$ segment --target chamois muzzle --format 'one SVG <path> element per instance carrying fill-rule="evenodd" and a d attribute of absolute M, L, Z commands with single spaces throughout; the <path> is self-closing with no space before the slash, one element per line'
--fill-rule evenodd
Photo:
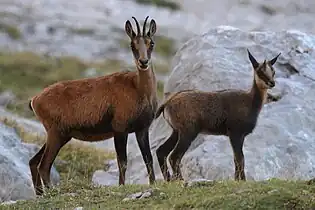
<path fill-rule="evenodd" d="M 273 88 L 275 85 L 275 81 L 269 81 L 268 84 L 269 88 Z"/>
<path fill-rule="evenodd" d="M 148 68 L 149 60 L 147 59 L 139 59 L 138 63 L 139 61 L 139 67 L 143 70 L 149 69 Z"/>

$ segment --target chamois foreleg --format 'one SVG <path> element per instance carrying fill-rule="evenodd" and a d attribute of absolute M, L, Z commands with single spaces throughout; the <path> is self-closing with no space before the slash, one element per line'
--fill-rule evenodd
<path fill-rule="evenodd" d="M 38 171 L 40 175 L 45 187 L 49 188 L 51 183 L 50 178 L 50 173 L 52 165 L 61 148 L 68 142 L 70 141 L 71 137 L 69 137 L 65 136 L 54 130 L 51 130 L 47 132 L 47 140 L 46 144 L 45 149 L 38 167 Z"/>
<path fill-rule="evenodd" d="M 150 148 L 149 139 L 149 127 L 148 127 L 144 129 L 135 133 L 138 144 L 139 147 L 144 161 L 146 166 L 149 177 L 149 182 L 150 184 L 154 184 L 155 180 L 155 175 L 153 165 L 153 160 Z"/>
<path fill-rule="evenodd" d="M 190 146 L 192 141 L 197 137 L 198 133 L 198 132 L 193 129 L 187 129 L 184 131 L 179 131 L 179 138 L 177 143 L 174 149 L 169 158 L 169 161 L 173 171 L 173 175 L 172 179 L 175 180 L 183 180 L 180 168 L 180 164 L 183 156 Z"/>
<path fill-rule="evenodd" d="M 169 154 L 174 148 L 178 140 L 178 132 L 174 130 L 173 131 L 171 135 L 156 151 L 157 157 L 163 176 L 166 181 L 170 181 L 170 174 L 167 165 L 167 158 Z"/>
<path fill-rule="evenodd" d="M 115 133 L 114 138 L 114 142 L 117 158 L 117 162 L 119 169 L 119 185 L 124 185 L 125 183 L 125 177 L 127 166 L 127 145 L 128 133 Z"/>
<path fill-rule="evenodd" d="M 41 179 L 40 175 L 38 171 L 38 166 L 40 162 L 45 149 L 46 144 L 44 144 L 40 150 L 30 159 L 29 164 L 30 169 L 32 178 L 33 186 L 34 186 L 36 195 L 41 195 L 43 194 L 43 190 L 42 186 Z"/>
<path fill-rule="evenodd" d="M 246 181 L 246 179 L 244 169 L 244 157 L 243 150 L 244 136 L 240 134 L 232 134 L 228 137 L 230 137 L 230 141 L 234 154 L 235 173 L 235 179 L 236 181 L 241 180 Z"/>

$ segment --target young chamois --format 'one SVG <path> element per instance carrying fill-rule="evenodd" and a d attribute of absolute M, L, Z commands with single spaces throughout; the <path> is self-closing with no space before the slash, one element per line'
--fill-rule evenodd
<path fill-rule="evenodd" d="M 245 137 L 252 132 L 256 125 L 256 122 L 267 95 L 267 89 L 272 89 L 275 85 L 274 77 L 275 73 L 273 66 L 280 54 L 268 61 L 259 64 L 247 49 L 249 58 L 252 64 L 254 71 L 254 78 L 252 86 L 249 91 L 237 90 L 225 90 L 210 92 L 204 92 L 196 90 L 186 90 L 175 93 L 168 97 L 164 103 L 159 107 L 155 119 L 163 112 L 163 116 L 172 128 L 173 132 L 166 142 L 159 147 L 156 152 L 161 170 L 165 180 L 169 181 L 173 179 L 183 180 L 180 168 L 180 163 L 182 158 L 194 139 L 196 138 L 199 133 L 214 135 L 223 135 L 228 136 L 234 153 L 235 173 L 235 180 L 246 180 L 244 170 L 243 142 Z M 167 157 L 172 150 L 173 151 L 169 158 L 169 161 L 173 171 L 173 176 L 171 177 L 167 167 Z"/>
<path fill-rule="evenodd" d="M 125 184 L 125 175 L 127 164 L 127 157 L 126 148 L 128 133 L 135 132 L 138 144 L 149 175 L 149 180 L 150 184 L 155 183 L 155 174 L 153 168 L 152 154 L 150 150 L 148 133 L 149 127 L 154 118 L 155 112 L 157 108 L 157 87 L 155 74 L 152 68 L 151 61 L 151 56 L 154 46 L 153 36 L 156 32 L 156 22 L 152 18 L 148 31 L 146 31 L 147 16 L 141 33 L 139 24 L 135 17 L 131 17 L 135 20 L 137 28 L 137 34 L 135 33 L 129 20 L 125 22 L 125 31 L 130 38 L 130 44 L 137 70 L 135 71 L 118 72 L 105 76 L 100 77 L 58 82 L 46 88 L 39 94 L 32 98 L 29 105 L 31 109 L 44 126 L 47 133 L 47 141 L 33 158 L 29 162 L 34 187 L 37 195 L 43 194 L 42 180 L 45 187 L 50 187 L 50 171 L 53 163 L 59 151 L 72 137 L 84 141 L 99 141 L 114 137 L 114 143 L 117 156 L 117 161 L 119 168 L 119 185 Z"/>

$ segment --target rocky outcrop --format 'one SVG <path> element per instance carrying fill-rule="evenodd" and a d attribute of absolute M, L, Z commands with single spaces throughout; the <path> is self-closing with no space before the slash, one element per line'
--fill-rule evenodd
<path fill-rule="evenodd" d="M 0 123 L 0 203 L 6 201 L 13 201 L 17 200 L 30 199 L 35 197 L 35 193 L 33 187 L 28 163 L 30 159 L 39 149 L 38 145 L 31 144 L 27 144 L 23 143 L 13 128 L 10 128 Z M 51 179 L 53 184 L 57 184 L 59 181 L 59 175 L 54 166 L 51 171 Z"/>
<path fill-rule="evenodd" d="M 264 105 L 258 120 L 257 126 L 253 133 L 247 136 L 244 146 L 245 164 L 245 173 L 249 179 L 262 180 L 274 177 L 286 179 L 307 179 L 315 177 L 315 77 L 315 36 L 296 31 L 268 32 L 246 32 L 232 27 L 223 26 L 212 29 L 203 35 L 192 38 L 179 49 L 173 60 L 171 73 L 165 87 L 165 94 L 185 89 L 197 89 L 208 91 L 230 88 L 246 89 L 251 87 L 253 71 L 247 56 L 247 47 L 258 60 L 271 58 L 280 52 L 282 53 L 275 65 L 276 73 L 276 86 L 270 93 L 274 101 Z M 227 137 L 221 136 L 199 135 L 183 158 L 182 165 L 183 174 L 185 179 L 205 179 L 212 180 L 232 178 L 234 171 L 233 154 Z M 148 183 L 147 174 L 138 148 L 134 146 L 129 146 L 129 156 L 127 178 L 129 183 Z M 151 148 L 155 159 L 155 168 L 158 178 L 162 178 L 155 155 L 155 151 L 166 139 L 172 131 L 161 116 L 152 124 L 150 135 Z M 113 165 L 109 171 L 113 176 L 117 166 Z M 134 138 L 129 141 L 134 143 Z"/>

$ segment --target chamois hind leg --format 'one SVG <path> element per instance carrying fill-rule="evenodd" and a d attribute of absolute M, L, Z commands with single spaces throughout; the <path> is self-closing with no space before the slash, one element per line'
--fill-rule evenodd
<path fill-rule="evenodd" d="M 50 180 L 50 173 L 52 165 L 59 151 L 66 143 L 70 141 L 71 137 L 69 137 L 62 135 L 58 132 L 52 129 L 47 132 L 47 140 L 46 144 L 45 149 L 38 167 L 38 171 L 40 175 L 45 187 L 49 188 L 51 183 Z"/>
<path fill-rule="evenodd" d="M 197 137 L 198 133 L 198 132 L 192 129 L 187 129 L 184 131 L 179 131 L 179 138 L 175 147 L 169 158 L 170 164 L 172 168 L 173 172 L 173 176 L 172 179 L 175 180 L 183 180 L 180 168 L 180 165 L 182 158 L 190 146 L 193 140 Z"/>
<path fill-rule="evenodd" d="M 114 136 L 114 142 L 117 158 L 117 162 L 119 169 L 119 185 L 124 185 L 125 183 L 125 175 L 127 167 L 127 153 L 126 148 L 127 150 L 127 145 L 128 133 L 115 133 Z"/>
<path fill-rule="evenodd" d="M 149 127 L 148 127 L 140 131 L 135 132 L 136 138 L 144 161 L 146 166 L 149 177 L 149 182 L 150 184 L 154 184 L 155 180 L 155 174 L 153 166 L 153 160 L 150 148 L 149 137 Z"/>
<path fill-rule="evenodd" d="M 39 175 L 38 169 L 38 165 L 42 157 L 43 153 L 45 149 L 46 144 L 44 144 L 40 150 L 30 159 L 29 164 L 30 169 L 32 178 L 32 180 L 36 195 L 42 195 L 43 193 L 42 185 L 41 180 L 40 173 Z"/>
<path fill-rule="evenodd" d="M 246 181 L 246 179 L 244 169 L 244 163 L 245 165 L 243 150 L 244 136 L 240 134 L 234 133 L 236 134 L 232 133 L 228 136 L 230 137 L 230 141 L 234 154 L 235 173 L 235 181 L 242 180 Z"/>
<path fill-rule="evenodd" d="M 167 165 L 167 158 L 169 154 L 174 148 L 178 140 L 178 132 L 174 130 L 173 131 L 171 135 L 156 151 L 157 156 L 161 171 L 165 180 L 169 182 L 170 180 L 170 174 Z"/>

